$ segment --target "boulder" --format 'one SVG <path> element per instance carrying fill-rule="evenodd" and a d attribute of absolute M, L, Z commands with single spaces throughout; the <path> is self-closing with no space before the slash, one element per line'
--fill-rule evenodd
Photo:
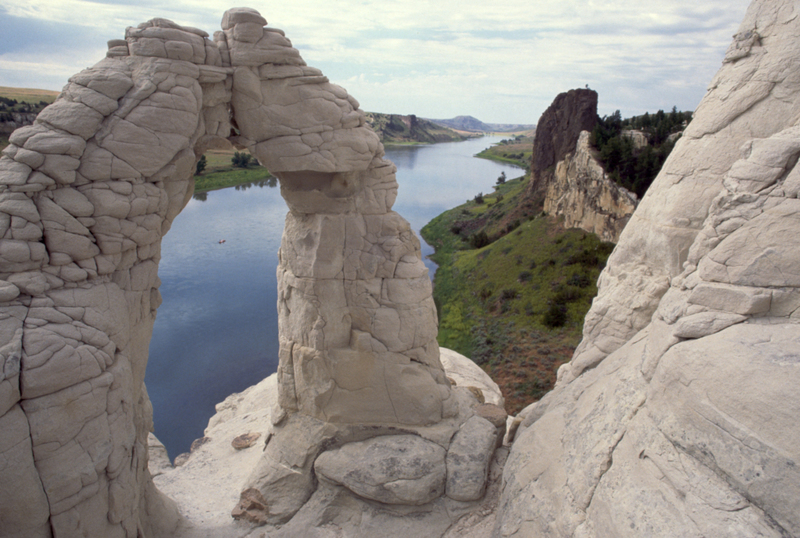
<path fill-rule="evenodd" d="M 447 470 L 446 489 L 447 496 L 457 501 L 476 501 L 483 497 L 485 490 L 489 464 L 494 453 L 498 432 L 495 426 L 487 420 L 479 416 L 474 416 L 468 420 L 464 424 L 456 434 L 447 452 L 446 461 Z"/>
<path fill-rule="evenodd" d="M 344 486 L 356 494 L 368 499 L 388 504 L 415 505 L 427 503 L 444 494 L 447 471 L 445 464 L 446 451 L 440 446 L 414 435 L 387 435 L 349 444 L 322 453 L 315 462 L 314 468 L 319 478 Z"/>

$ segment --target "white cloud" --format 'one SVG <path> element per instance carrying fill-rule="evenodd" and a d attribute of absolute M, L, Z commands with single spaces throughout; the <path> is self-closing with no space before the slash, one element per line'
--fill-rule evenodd
<path fill-rule="evenodd" d="M 368 109 L 443 117 L 469 113 L 486 121 L 535 122 L 557 93 L 586 84 L 599 91 L 601 114 L 620 108 L 625 115 L 673 106 L 693 109 L 720 63 L 724 51 L 744 14 L 748 0 L 705 0 L 701 2 L 670 0 L 509 0 L 501 5 L 478 0 L 410 0 L 403 2 L 297 0 L 265 5 L 252 4 L 274 25 L 285 30 L 308 63 L 322 69 L 332 80 L 346 87 Z M 86 0 L 0 0 L 0 9 L 13 17 L 58 26 L 89 29 L 107 39 L 121 37 L 125 27 L 159 15 L 213 33 L 226 6 L 212 0 L 177 0 L 165 8 L 153 0 L 131 4 L 120 0 L 91 2 Z M 11 72 L 20 75 L 23 64 L 34 81 L 38 73 L 59 74 L 67 70 L 45 53 L 16 60 L 0 49 L 0 78 Z M 100 57 L 65 60 L 63 66 L 95 63 Z M 84 44 L 72 56 L 95 51 Z M 67 40 L 65 52 L 74 47 L 73 40 Z"/>

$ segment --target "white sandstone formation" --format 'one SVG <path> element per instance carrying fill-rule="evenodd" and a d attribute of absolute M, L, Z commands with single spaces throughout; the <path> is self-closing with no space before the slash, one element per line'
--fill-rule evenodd
<path fill-rule="evenodd" d="M 126 30 L 124 40 L 110 40 L 107 59 L 72 77 L 56 101 L 40 113 L 34 125 L 14 131 L 0 164 L 0 456 L 0 537 L 81 536 L 123 537 L 176 535 L 184 525 L 173 502 L 156 491 L 148 471 L 148 433 L 152 429 L 151 408 L 143 381 L 152 327 L 160 300 L 157 271 L 162 237 L 192 195 L 195 164 L 205 149 L 231 143 L 246 148 L 281 179 L 281 191 L 289 207 L 278 267 L 280 340 L 277 405 L 264 450 L 244 488 L 243 502 L 256 502 L 258 509 L 237 507 L 235 514 L 256 523 L 289 520 L 318 488 L 314 462 L 332 486 L 316 497 L 311 510 L 324 511 L 325 495 L 335 490 L 334 502 L 366 492 L 365 484 L 334 471 L 354 464 L 346 456 L 364 443 L 413 447 L 411 457 L 435 452 L 440 471 L 429 494 L 418 498 L 414 487 L 393 498 L 398 510 L 411 501 L 452 514 L 452 503 L 479 498 L 487 475 L 474 467 L 452 474 L 446 466 L 461 453 L 447 451 L 462 425 L 485 446 L 484 467 L 503 432 L 497 411 L 481 410 L 472 390 L 451 386 L 439 361 L 435 308 L 417 240 L 406 221 L 391 210 L 396 194 L 395 170 L 354 99 L 304 62 L 280 29 L 265 28 L 266 20 L 249 7 L 228 10 L 212 41 L 205 32 L 158 18 Z M 384 475 L 386 493 L 407 476 L 397 469 Z"/>
<path fill-rule="evenodd" d="M 555 390 L 526 410 L 504 472 L 503 494 L 495 528 L 495 536 L 637 537 L 642 536 L 800 536 L 800 353 L 800 165 L 800 15 L 796 2 L 756 0 L 750 7 L 720 69 L 686 131 L 626 227 L 600 279 L 600 290 L 586 319 L 583 340 L 570 363 L 562 367 Z"/>
<path fill-rule="evenodd" d="M 278 398 L 277 375 L 273 375 L 240 393 L 231 395 L 216 407 L 217 413 L 210 419 L 203 438 L 195 442 L 191 453 L 179 467 L 171 465 L 161 444 L 151 434 L 149 467 L 156 486 L 176 502 L 181 513 L 187 517 L 193 528 L 182 535 L 189 537 L 214 537 L 260 536 L 266 531 L 269 537 L 283 531 L 291 536 L 292 529 L 308 529 L 321 524 L 349 534 L 362 518 L 372 521 L 362 529 L 369 536 L 380 535 L 368 525 L 377 525 L 386 536 L 397 536 L 397 524 L 408 528 L 409 522 L 390 513 L 380 513 L 367 501 L 355 496 L 349 499 L 344 510 L 327 512 L 336 516 L 332 522 L 313 510 L 306 510 L 292 520 L 287 528 L 280 531 L 273 527 L 258 527 L 254 531 L 250 525 L 230 518 L 230 508 L 237 502 L 251 472 L 261 457 L 272 432 L 272 413 Z M 431 529 L 455 528 L 466 506 L 475 518 L 485 519 L 486 504 L 496 505 L 500 462 L 493 461 L 489 470 L 496 475 L 487 481 L 472 481 L 475 490 L 488 485 L 494 491 L 475 509 L 473 503 L 437 500 L 431 505 L 417 506 L 424 494 L 414 498 L 413 506 L 393 508 L 414 515 L 416 534 L 435 536 Z M 464 380 L 464 386 L 477 386 L 488 377 L 475 363 L 453 351 L 443 348 L 445 371 L 449 379 Z M 233 440 L 245 434 L 260 434 L 255 445 L 238 451 L 232 445 Z M 489 381 L 480 390 L 486 401 L 503 401 L 499 389 Z M 328 480 L 319 496 L 335 495 L 344 499 L 343 488 Z M 482 456 L 470 444 L 471 454 L 477 455 L 477 472 L 470 475 L 483 477 Z M 386 459 L 386 453 L 379 453 L 375 459 L 365 459 L 365 466 L 373 466 Z M 473 419 L 471 426 L 477 424 L 479 428 L 487 423 Z M 439 480 L 435 488 L 446 487 L 446 482 Z M 362 488 L 364 484 L 355 483 L 354 488 Z M 380 439 L 409 436 L 387 436 Z M 458 455 L 457 447 L 450 457 Z M 466 487 L 471 483 L 461 480 Z"/>
<path fill-rule="evenodd" d="M 556 164 L 552 179 L 547 184 L 543 210 L 550 214 L 564 217 L 564 226 L 570 228 L 579 228 L 595 234 L 604 241 L 617 242 L 621 233 L 636 208 L 638 201 L 636 195 L 612 181 L 604 171 L 602 166 L 593 155 L 589 142 L 590 132 L 582 131 L 579 136 L 574 151 L 568 154 Z"/>

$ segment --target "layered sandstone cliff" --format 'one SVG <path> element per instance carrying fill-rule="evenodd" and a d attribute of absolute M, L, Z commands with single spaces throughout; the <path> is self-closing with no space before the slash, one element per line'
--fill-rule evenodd
<path fill-rule="evenodd" d="M 616 243 L 621 233 L 635 209 L 638 202 L 637 196 L 610 179 L 594 155 L 589 142 L 590 132 L 582 131 L 578 137 L 573 151 L 564 156 L 556 165 L 545 192 L 544 209 L 547 213 L 563 217 L 565 226 L 569 228 L 579 228 L 595 234 L 603 240 Z"/>
<path fill-rule="evenodd" d="M 800 327 L 799 228 L 800 85 L 800 19 L 796 2 L 755 0 L 693 120 L 626 227 L 600 279 L 600 290 L 586 319 L 583 340 L 570 363 L 561 367 L 556 388 L 537 404 L 527 409 L 504 473 L 503 495 L 495 531 L 497 536 L 800 536 L 800 443 Z"/>
<path fill-rule="evenodd" d="M 607 176 L 589 144 L 589 133 L 597 122 L 597 93 L 587 89 L 576 89 L 558 95 L 541 117 L 536 131 L 531 162 L 531 181 L 525 196 L 549 214 L 563 217 L 565 227 L 576 227 L 598 235 L 604 241 L 616 242 L 634 210 L 638 201 L 634 194 L 614 182 Z"/>

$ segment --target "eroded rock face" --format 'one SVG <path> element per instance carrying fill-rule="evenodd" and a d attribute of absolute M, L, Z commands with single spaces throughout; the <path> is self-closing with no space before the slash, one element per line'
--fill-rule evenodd
<path fill-rule="evenodd" d="M 532 200 L 535 206 L 549 214 L 564 217 L 564 226 L 579 228 L 595 234 L 605 241 L 616 242 L 638 203 L 636 195 L 613 182 L 607 175 L 595 157 L 589 143 L 589 136 L 597 121 L 597 93 L 587 89 L 575 89 L 558 95 L 538 121 L 531 162 L 531 181 L 525 196 Z"/>
<path fill-rule="evenodd" d="M 546 187 L 544 210 L 549 214 L 563 217 L 565 227 L 582 229 L 595 234 L 604 241 L 617 242 L 621 233 L 636 208 L 638 201 L 636 195 L 612 181 L 592 154 L 589 142 L 590 132 L 582 131 L 579 135 L 574 149 L 555 165 L 555 169 Z"/>
<path fill-rule="evenodd" d="M 591 131 L 597 122 L 597 103 L 598 97 L 596 91 L 585 89 L 573 89 L 558 95 L 550 106 L 542 115 L 537 125 L 531 162 L 531 180 L 526 195 L 541 204 L 556 164 L 573 151 L 581 131 Z"/>
<path fill-rule="evenodd" d="M 798 33 L 800 26 L 794 2 L 753 2 L 720 70 L 688 129 L 629 223 L 600 280 L 600 293 L 586 319 L 584 338 L 570 364 L 563 366 L 555 389 L 527 411 L 504 472 L 504 489 L 496 530 L 498 536 L 712 536 L 800 536 L 799 476 L 800 398 L 796 389 L 800 380 L 800 309 L 798 233 L 800 158 Z"/>
<path fill-rule="evenodd" d="M 0 536 L 173 536 L 182 524 L 174 504 L 154 489 L 147 469 L 151 408 L 143 381 L 155 312 L 160 302 L 157 271 L 162 236 L 192 195 L 195 164 L 205 149 L 232 143 L 246 148 L 281 179 L 281 191 L 289 207 L 278 267 L 280 348 L 278 403 L 266 448 L 245 487 L 248 518 L 259 522 L 288 520 L 317 487 L 312 468 L 320 452 L 400 430 L 446 452 L 450 440 L 478 405 L 466 389 L 452 389 L 443 371 L 436 341 L 436 313 L 418 242 L 407 222 L 391 210 L 397 191 L 394 165 L 383 159 L 383 149 L 354 98 L 306 64 L 281 31 L 265 27 L 266 21 L 255 9 L 237 8 L 227 11 L 213 41 L 202 31 L 157 18 L 125 31 L 125 40 L 111 40 L 106 59 L 73 77 L 55 103 L 41 112 L 34 125 L 15 131 L 0 163 L 0 414 L 2 429 L 0 468 Z"/>

